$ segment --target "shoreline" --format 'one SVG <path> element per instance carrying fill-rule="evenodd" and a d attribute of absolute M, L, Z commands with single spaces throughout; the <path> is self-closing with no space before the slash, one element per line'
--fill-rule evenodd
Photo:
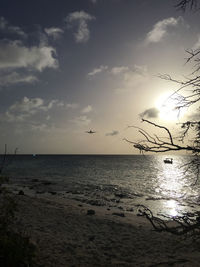
<path fill-rule="evenodd" d="M 33 197 L 25 195 L 16 195 L 18 206 L 17 216 L 19 220 L 18 227 L 26 231 L 37 248 L 37 255 L 36 259 L 39 266 L 51 267 L 74 266 L 150 266 L 169 266 L 170 264 L 174 266 L 200 266 L 200 256 L 198 252 L 198 245 L 192 244 L 191 239 L 185 239 L 166 233 L 158 233 L 153 230 L 151 225 L 145 218 L 137 216 L 130 212 L 123 211 L 124 216 L 119 215 L 120 213 L 119 209 L 94 206 L 69 199 L 50 199 L 42 197 Z M 94 211 L 88 214 L 88 210 Z"/>

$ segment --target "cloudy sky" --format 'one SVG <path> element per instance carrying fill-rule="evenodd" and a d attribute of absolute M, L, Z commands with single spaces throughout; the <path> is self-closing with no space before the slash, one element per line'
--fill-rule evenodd
<path fill-rule="evenodd" d="M 174 8 L 175 0 L 162 1 L 158 0 L 66 0 L 29 0 L 1 0 L 0 9 L 0 147 L 3 152 L 5 142 L 9 148 L 9 152 L 13 151 L 15 147 L 19 147 L 19 153 L 80 153 L 111 154 L 136 153 L 122 138 L 137 139 L 138 135 L 134 128 L 126 128 L 130 125 L 135 125 L 141 127 L 140 119 L 142 115 L 149 119 L 173 127 L 174 123 L 174 113 L 170 114 L 169 109 L 173 103 L 169 103 L 163 108 L 160 103 L 175 89 L 173 84 L 157 78 L 159 73 L 163 74 L 167 73 L 179 78 L 187 71 L 184 65 L 185 48 L 200 48 L 199 14 L 189 12 L 183 13 Z M 95 135 L 86 133 L 89 129 L 96 131 Z"/>

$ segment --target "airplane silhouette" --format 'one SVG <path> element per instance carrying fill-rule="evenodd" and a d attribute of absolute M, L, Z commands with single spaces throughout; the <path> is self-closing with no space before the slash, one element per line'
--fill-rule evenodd
<path fill-rule="evenodd" d="M 86 133 L 91 134 L 97 133 L 95 131 L 89 130 L 91 131 L 86 131 Z"/>

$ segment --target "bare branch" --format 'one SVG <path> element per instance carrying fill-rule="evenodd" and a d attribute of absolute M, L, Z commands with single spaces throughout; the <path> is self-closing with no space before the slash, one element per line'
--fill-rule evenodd
<path fill-rule="evenodd" d="M 145 206 L 143 205 L 139 205 L 138 208 L 138 212 L 140 216 L 143 216 L 147 218 L 155 230 L 159 232 L 163 232 L 164 231 L 169 232 L 175 235 L 183 235 L 192 232 L 194 233 L 195 231 L 200 232 L 200 215 L 198 211 L 194 214 L 187 213 L 182 216 L 166 217 L 177 223 L 176 224 L 175 226 L 170 226 L 170 221 L 166 221 L 154 216 L 151 210 Z M 195 219 L 193 218 L 196 217 Z"/>
<path fill-rule="evenodd" d="M 199 9 L 198 4 L 198 0 L 181 0 L 181 1 L 179 0 L 177 4 L 175 6 L 176 8 L 181 10 L 185 12 L 188 7 L 191 10 L 197 10 Z"/>

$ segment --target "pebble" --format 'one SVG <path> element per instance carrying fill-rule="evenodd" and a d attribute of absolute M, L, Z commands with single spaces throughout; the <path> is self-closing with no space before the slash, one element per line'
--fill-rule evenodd
<path fill-rule="evenodd" d="M 87 210 L 87 215 L 94 215 L 95 213 L 95 211 L 91 209 L 89 210 Z"/>

